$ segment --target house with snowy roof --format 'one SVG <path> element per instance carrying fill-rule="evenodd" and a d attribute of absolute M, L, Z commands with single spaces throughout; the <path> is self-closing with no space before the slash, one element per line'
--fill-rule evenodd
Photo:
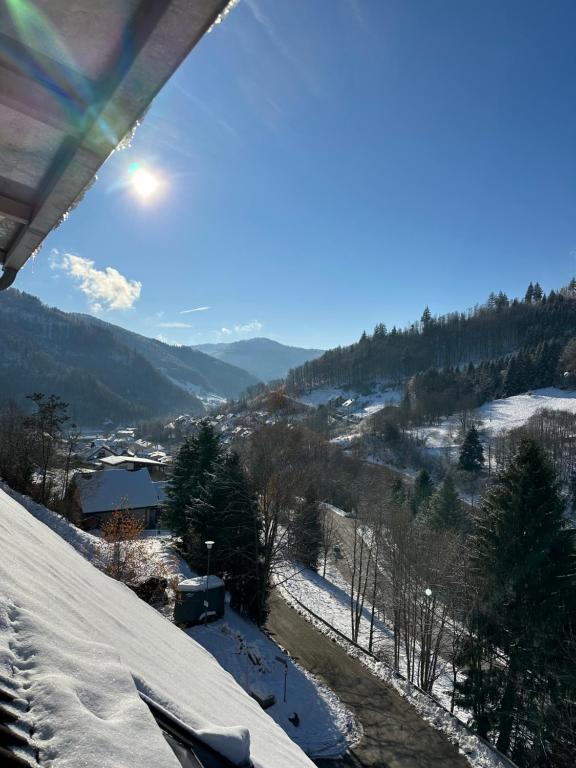
<path fill-rule="evenodd" d="M 167 462 L 152 458 L 137 456 L 133 454 L 122 454 L 120 455 L 107 456 L 97 461 L 98 465 L 102 470 L 111 469 L 120 469 L 130 471 L 136 471 L 144 468 L 148 469 L 153 478 L 160 480 L 165 478 L 167 467 Z"/>
<path fill-rule="evenodd" d="M 156 527 L 164 495 L 163 488 L 152 481 L 149 471 L 144 468 L 136 471 L 117 469 L 113 471 L 95 471 L 88 474 L 78 473 L 75 477 L 75 497 L 82 516 L 83 526 L 88 529 L 99 528 L 111 515 L 114 511 L 119 509 L 129 512 L 143 521 L 146 527 Z"/>

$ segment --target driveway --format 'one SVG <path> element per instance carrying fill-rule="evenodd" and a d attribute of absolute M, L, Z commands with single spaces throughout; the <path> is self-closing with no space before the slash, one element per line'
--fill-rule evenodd
<path fill-rule="evenodd" d="M 315 761 L 318 766 L 368 768 L 469 768 L 469 764 L 451 743 L 419 717 L 415 709 L 409 704 L 390 686 L 379 680 L 357 661 L 349 657 L 341 647 L 321 633 L 282 600 L 278 594 L 273 593 L 267 627 L 278 643 L 282 646 L 305 668 L 326 683 L 350 709 L 362 726 L 364 735 L 343 759 Z"/>

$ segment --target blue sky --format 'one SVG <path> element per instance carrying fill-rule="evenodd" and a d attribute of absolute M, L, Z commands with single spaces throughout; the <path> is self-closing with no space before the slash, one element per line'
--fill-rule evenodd
<path fill-rule="evenodd" d="M 202 40 L 152 105 L 129 150 L 113 154 L 84 200 L 19 277 L 17 286 L 64 310 L 95 312 L 111 322 L 177 343 L 225 342 L 262 334 L 286 343 L 326 348 L 351 342 L 378 322 L 401 325 L 419 317 L 426 303 L 434 313 L 466 308 L 484 300 L 491 289 L 521 294 L 530 280 L 539 280 L 546 290 L 566 283 L 576 272 L 576 47 L 576 2 L 566 0 L 241 0 L 222 24 Z M 126 182 L 135 163 L 159 179 L 157 193 L 143 202 Z"/>

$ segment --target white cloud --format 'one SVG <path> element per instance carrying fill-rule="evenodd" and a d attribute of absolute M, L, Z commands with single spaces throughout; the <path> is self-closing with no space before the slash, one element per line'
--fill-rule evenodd
<path fill-rule="evenodd" d="M 200 306 L 202 307 L 198 307 L 190 309 L 180 311 L 180 314 L 186 314 L 204 311 L 211 309 L 211 307 L 207 306 Z"/>
<path fill-rule="evenodd" d="M 241 335 L 241 334 L 258 332 L 262 330 L 264 326 L 259 320 L 255 320 L 244 324 L 237 324 L 231 327 L 223 327 L 219 330 L 213 332 L 220 337 L 224 336 L 228 337 L 234 335 Z"/>
<path fill-rule="evenodd" d="M 163 328 L 170 328 L 174 329 L 185 328 L 190 328 L 194 327 L 191 324 L 182 322 L 164 322 L 162 323 L 158 323 L 156 327 Z"/>
<path fill-rule="evenodd" d="M 263 329 L 263 324 L 256 320 L 255 320 L 243 325 L 235 325 L 234 329 L 236 333 L 244 333 L 257 332 Z"/>
<path fill-rule="evenodd" d="M 86 295 L 90 303 L 91 310 L 96 313 L 112 310 L 122 310 L 132 308 L 140 296 L 142 286 L 141 282 L 129 279 L 124 276 L 113 267 L 107 267 L 102 270 L 95 267 L 94 261 L 75 255 L 67 253 L 61 255 L 55 248 L 51 253 L 50 264 L 51 269 L 61 269 L 77 282 L 79 290 Z"/>

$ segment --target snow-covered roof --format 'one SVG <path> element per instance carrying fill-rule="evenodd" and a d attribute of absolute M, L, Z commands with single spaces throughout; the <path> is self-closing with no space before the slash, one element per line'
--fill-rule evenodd
<path fill-rule="evenodd" d="M 80 499 L 80 505 L 84 514 L 90 514 L 112 511 L 116 509 L 138 509 L 157 506 L 159 502 L 158 491 L 151 479 L 147 469 L 132 471 L 118 469 L 114 471 L 99 471 L 86 476 L 78 475 L 76 481 Z"/>
<path fill-rule="evenodd" d="M 100 461 L 103 465 L 112 467 L 121 465 L 122 464 L 136 464 L 154 466 L 161 466 L 161 462 L 151 459 L 134 455 L 115 455 L 113 456 L 103 457 Z"/>
<path fill-rule="evenodd" d="M 313 768 L 310 760 L 217 663 L 212 655 L 123 585 L 100 572 L 69 544 L 5 493 L 0 490 L 0 528 L 3 540 L 0 561 L 0 646 L 11 650 L 0 657 L 0 673 L 21 689 L 31 706 L 26 715 L 34 730 L 34 739 L 44 761 L 60 768 L 114 768 L 137 765 L 141 768 L 179 768 L 179 764 L 138 693 L 142 692 L 188 726 L 202 740 L 239 765 L 247 758 L 247 732 L 251 759 L 255 768 Z"/>
<path fill-rule="evenodd" d="M 218 577 L 214 575 L 207 576 L 209 577 L 204 576 L 187 579 L 179 583 L 177 589 L 181 592 L 201 592 L 206 590 L 206 588 L 211 589 L 219 588 L 224 586 L 224 582 Z"/>

